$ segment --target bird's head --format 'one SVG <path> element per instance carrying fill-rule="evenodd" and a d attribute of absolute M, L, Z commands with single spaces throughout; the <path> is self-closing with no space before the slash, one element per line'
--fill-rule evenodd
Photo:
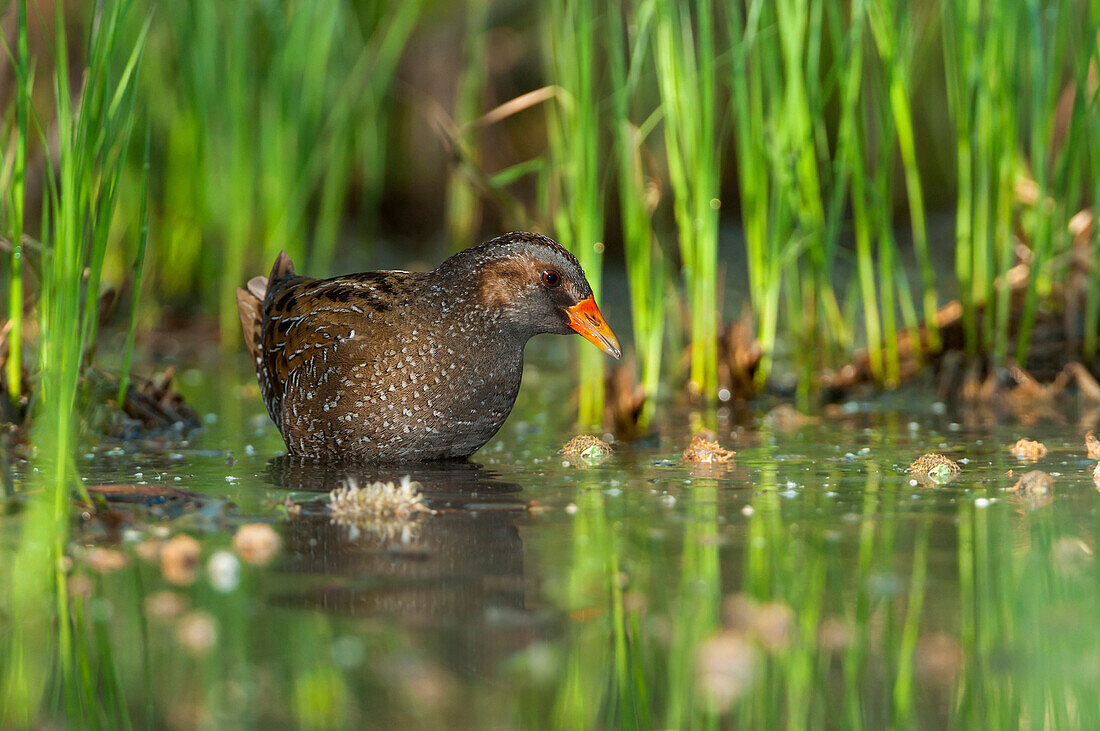
<path fill-rule="evenodd" d="M 504 235 L 455 255 L 435 271 L 452 277 L 464 270 L 476 279 L 471 290 L 477 306 L 493 313 L 519 330 L 530 335 L 545 333 L 567 334 L 575 331 L 614 358 L 622 356 L 618 340 L 606 322 L 594 300 L 592 289 L 577 259 L 553 239 L 536 234 L 516 232 Z"/>

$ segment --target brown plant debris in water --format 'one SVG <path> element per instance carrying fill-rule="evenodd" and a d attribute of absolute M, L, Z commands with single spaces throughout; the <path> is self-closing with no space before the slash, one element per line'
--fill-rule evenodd
<path fill-rule="evenodd" d="M 1065 368 L 1065 372 L 1069 373 L 1076 383 L 1079 393 L 1088 400 L 1093 402 L 1100 401 L 1100 383 L 1085 366 L 1078 362 L 1070 362 Z"/>
<path fill-rule="evenodd" d="M 624 363 L 612 369 L 606 379 L 605 386 L 605 420 L 613 425 L 613 432 L 620 438 L 632 438 L 637 432 L 638 422 L 647 399 L 644 387 L 638 380 L 632 363 Z"/>
<path fill-rule="evenodd" d="M 119 570 L 125 567 L 128 562 L 126 557 L 122 552 L 113 549 L 96 546 L 89 549 L 84 556 L 84 563 L 93 570 L 102 573 L 107 573 Z"/>
<path fill-rule="evenodd" d="M 792 608 L 782 602 L 775 601 L 763 604 L 757 607 L 752 624 L 754 636 L 767 652 L 772 653 L 781 652 L 789 646 L 795 635 L 797 626 Z"/>
<path fill-rule="evenodd" d="M 739 318 L 731 322 L 719 336 L 719 379 L 728 390 L 730 399 L 749 401 L 756 393 L 755 377 L 763 354 L 763 349 L 757 338 L 751 311 L 746 310 Z"/>
<path fill-rule="evenodd" d="M 797 625 L 794 612 L 791 607 L 781 601 L 775 601 L 759 604 L 750 596 L 739 592 L 726 597 L 722 604 L 722 619 L 727 628 L 738 631 L 752 638 L 768 653 L 778 653 L 787 648 L 793 639 Z"/>
<path fill-rule="evenodd" d="M 735 629 L 741 632 L 747 632 L 751 626 L 756 610 L 756 602 L 746 594 L 738 592 L 726 596 L 723 600 L 721 607 L 721 618 L 726 628 Z"/>
<path fill-rule="evenodd" d="M 527 511 L 533 514 L 541 514 L 550 512 L 551 508 L 540 501 L 534 499 L 527 502 Z"/>
<path fill-rule="evenodd" d="M 242 560 L 254 565 L 264 565 L 270 562 L 281 546 L 281 539 L 277 532 L 269 525 L 261 523 L 241 525 L 232 539 L 233 547 Z"/>
<path fill-rule="evenodd" d="M 751 642 L 738 630 L 725 630 L 702 641 L 696 652 L 696 674 L 699 690 L 718 710 L 726 710 L 749 690 L 755 682 L 760 661 L 758 652 Z"/>
<path fill-rule="evenodd" d="M 960 643 L 956 638 L 944 633 L 933 633 L 919 638 L 914 651 L 914 663 L 917 674 L 925 684 L 943 689 L 950 688 L 966 657 Z"/>
<path fill-rule="evenodd" d="M 1048 452 L 1047 448 L 1043 443 L 1025 438 L 1021 438 L 1010 448 L 1013 455 L 1022 460 L 1031 461 L 1036 461 L 1046 456 Z"/>
<path fill-rule="evenodd" d="M 1067 345 L 1079 344 L 1080 313 L 1084 312 L 1085 284 L 1093 267 L 1090 241 L 1096 226 L 1094 213 L 1086 208 L 1073 216 L 1068 227 L 1074 239 L 1074 255 L 1069 276 L 1056 293 L 1062 300 L 1062 314 L 1040 313 L 1032 331 L 1031 351 L 1026 364 L 1003 364 L 1016 383 L 1014 387 L 1002 381 L 988 360 L 978 363 L 964 353 L 966 339 L 962 303 L 955 299 L 938 309 L 934 318 L 941 350 L 931 350 L 932 341 L 927 323 L 922 324 L 915 339 L 909 332 L 899 334 L 897 342 L 899 361 L 898 382 L 903 383 L 921 373 L 929 363 L 939 371 L 938 398 L 957 398 L 980 403 L 1001 402 L 1010 409 L 1019 410 L 1036 401 L 1049 401 L 1074 382 L 1080 394 L 1091 401 L 1100 401 L 1100 383 L 1086 367 L 1074 360 L 1075 350 Z M 1017 262 L 997 281 L 998 287 L 1009 291 L 1012 314 L 1009 336 L 1014 340 L 1019 336 L 1018 327 L 1025 300 L 1025 292 L 1031 280 L 1032 253 L 1025 242 L 1016 247 Z M 822 373 L 821 384 L 827 390 L 844 392 L 858 385 L 882 380 L 882 374 L 874 371 L 872 353 L 865 349 L 857 352 L 851 362 L 838 371 Z M 1038 380 L 1022 369 L 1025 365 L 1042 376 Z M 984 307 L 978 306 L 979 318 Z"/>
<path fill-rule="evenodd" d="M 170 367 L 150 380 L 132 374 L 121 409 L 116 403 L 106 415 L 101 427 L 108 436 L 123 439 L 141 438 L 164 432 L 186 432 L 201 426 L 199 415 L 174 388 L 174 369 Z M 103 402 L 109 401 L 114 405 L 120 380 L 116 374 L 97 369 L 90 369 L 86 377 L 93 390 Z"/>
<path fill-rule="evenodd" d="M 1098 490 L 1100 490 L 1100 463 L 1098 463 L 1094 469 L 1093 474 L 1093 480 L 1096 485 Z"/>
<path fill-rule="evenodd" d="M 803 414 L 789 404 L 781 404 L 770 411 L 765 415 L 763 421 L 766 426 L 782 432 L 794 431 L 806 426 L 818 423 L 818 418 Z"/>
<path fill-rule="evenodd" d="M 855 633 L 850 622 L 846 619 L 836 616 L 831 616 L 822 620 L 818 627 L 817 634 L 817 642 L 819 647 L 826 652 L 835 653 L 842 653 L 850 647 L 854 639 Z"/>
<path fill-rule="evenodd" d="M 207 653 L 216 645 L 218 637 L 218 627 L 216 619 L 208 612 L 201 610 L 192 610 L 180 618 L 179 622 L 176 628 L 176 639 L 180 646 L 190 654 L 198 656 Z"/>
<path fill-rule="evenodd" d="M 362 525 L 389 520 L 400 522 L 409 522 L 419 513 L 433 512 L 424 504 L 419 484 L 406 475 L 398 483 L 377 481 L 360 487 L 354 479 L 349 479 L 346 484 L 330 492 L 329 510 L 333 515 L 333 522 L 350 525 Z"/>
<path fill-rule="evenodd" d="M 1065 390 L 1071 379 L 1071 373 L 1064 369 L 1057 374 L 1053 380 L 1048 383 L 1042 383 L 1027 371 L 1015 364 L 1011 364 L 1008 368 L 1009 375 L 1015 380 L 1016 385 L 1007 390 L 1004 396 L 1010 400 L 1019 410 L 1035 404 L 1052 401 Z"/>
<path fill-rule="evenodd" d="M 821 377 L 822 388 L 835 391 L 846 391 L 858 385 L 876 381 L 870 351 L 861 348 L 854 356 L 851 362 L 835 372 L 824 372 Z M 928 326 L 924 324 L 920 328 L 915 339 L 908 331 L 898 334 L 897 350 L 900 362 L 898 383 L 904 383 L 920 373 L 923 367 L 924 356 L 928 351 L 931 339 Z M 945 342 L 962 339 L 962 321 L 963 307 L 959 301 L 953 300 L 940 307 L 935 314 L 936 328 Z"/>
<path fill-rule="evenodd" d="M 135 498 L 150 497 L 160 497 L 168 499 L 179 498 L 184 499 L 201 500 L 205 497 L 200 494 L 166 485 L 112 484 L 102 484 L 98 485 L 87 485 L 86 488 L 89 493 L 103 495 L 106 500 L 129 501 Z"/>
<path fill-rule="evenodd" d="M 172 619 L 183 613 L 187 607 L 185 599 L 179 594 L 172 591 L 162 590 L 151 594 L 146 598 L 144 603 L 146 612 L 153 618 L 162 619 Z"/>
<path fill-rule="evenodd" d="M 682 455 L 682 461 L 686 463 L 727 463 L 736 455 L 735 451 L 725 449 L 716 441 L 707 440 L 703 435 L 697 434 L 692 439 L 691 443 Z"/>
<path fill-rule="evenodd" d="M 93 583 L 86 573 L 81 572 L 68 575 L 66 582 L 70 601 L 79 600 L 87 601 L 92 598 L 93 590 Z"/>
<path fill-rule="evenodd" d="M 925 479 L 937 484 L 947 483 L 960 473 L 960 467 L 956 462 L 938 453 L 928 453 L 921 456 L 909 466 L 908 471 L 914 477 Z"/>
<path fill-rule="evenodd" d="M 176 536 L 162 544 L 159 556 L 162 574 L 169 582 L 178 585 L 188 585 L 194 582 L 201 552 L 201 547 L 198 541 L 189 535 L 182 534 Z"/>
<path fill-rule="evenodd" d="M 601 461 L 612 454 L 612 448 L 608 443 L 593 435 L 582 434 L 571 439 L 561 448 L 561 453 L 568 456 L 580 457 L 590 462 L 595 461 Z"/>
<path fill-rule="evenodd" d="M 1087 455 L 1088 459 L 1096 460 L 1100 460 L 1100 440 L 1095 438 L 1093 431 L 1089 430 L 1085 436 L 1085 443 L 1087 451 Z"/>
<path fill-rule="evenodd" d="M 159 563 L 164 541 L 159 539 L 151 538 L 140 541 L 134 548 L 135 553 L 143 560 L 152 563 Z"/>
<path fill-rule="evenodd" d="M 288 517 L 296 517 L 301 515 L 302 511 L 302 506 L 294 501 L 290 496 L 287 496 L 280 504 L 285 510 Z"/>
<path fill-rule="evenodd" d="M 1016 483 L 1009 489 L 1023 493 L 1034 495 L 1046 495 L 1053 491 L 1054 481 L 1053 477 L 1044 471 L 1038 470 L 1033 470 L 1022 475 Z"/>
<path fill-rule="evenodd" d="M 1035 510 L 1053 503 L 1054 481 L 1052 476 L 1042 471 L 1034 470 L 1023 474 L 1016 484 L 1008 489 L 1015 493 L 1014 500 L 1028 510 Z"/>

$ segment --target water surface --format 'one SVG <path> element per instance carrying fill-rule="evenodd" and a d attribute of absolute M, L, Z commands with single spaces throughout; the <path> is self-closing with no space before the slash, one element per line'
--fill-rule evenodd
<path fill-rule="evenodd" d="M 847 403 L 816 424 L 780 432 L 760 419 L 770 401 L 736 421 L 727 410 L 700 415 L 669 407 L 650 436 L 618 448 L 602 465 L 577 464 L 557 452 L 571 433 L 569 387 L 552 352 L 529 366 L 518 406 L 502 432 L 469 462 L 400 469 L 320 468 L 285 458 L 244 362 L 182 372 L 180 388 L 205 416 L 206 427 L 186 440 L 88 444 L 78 461 L 87 485 L 167 486 L 184 492 L 117 500 L 109 517 L 88 520 L 74 535 L 73 598 L 89 616 L 88 632 L 105 630 L 113 685 L 138 726 L 484 727 L 701 726 L 717 722 L 802 728 L 969 725 L 1100 727 L 1095 688 L 1100 676 L 1100 631 L 1094 617 L 1100 586 L 1095 558 L 1098 495 L 1082 438 L 1095 416 L 1071 402 L 1025 408 L 1017 414 L 959 409 L 916 392 Z M 435 514 L 396 528 L 333 523 L 326 494 L 347 481 L 399 480 L 404 474 L 419 482 Z M 282 539 L 279 552 L 259 566 L 238 559 L 231 539 L 241 525 L 270 524 Z M 697 426 L 712 429 L 738 456 L 726 465 L 683 465 L 678 457 Z M 929 450 L 960 461 L 962 474 L 949 485 L 929 488 L 910 480 L 907 464 Z M 199 540 L 198 564 L 176 575 L 154 553 L 167 539 L 185 534 Z M 1045 470 L 1054 480 L 1052 494 L 1023 496 L 1009 489 L 1029 469 Z M 1044 441 L 1051 453 L 1034 465 L 1022 463 L 1007 450 L 1022 435 Z M 92 547 L 118 551 L 125 565 L 107 563 Z"/>

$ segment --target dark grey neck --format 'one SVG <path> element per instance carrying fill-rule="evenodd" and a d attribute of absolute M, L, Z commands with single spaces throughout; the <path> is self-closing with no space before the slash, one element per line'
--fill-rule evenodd
<path fill-rule="evenodd" d="M 450 321 L 458 328 L 472 335 L 476 333 L 484 337 L 471 338 L 486 344 L 496 343 L 521 352 L 527 340 L 539 333 L 528 321 L 516 321 L 501 307 L 488 307 L 480 304 L 477 277 L 470 276 L 472 262 L 466 258 L 484 259 L 484 256 L 470 257 L 472 250 L 466 250 L 449 258 L 436 269 L 424 275 L 427 286 L 426 297 L 432 304 L 442 321 Z"/>

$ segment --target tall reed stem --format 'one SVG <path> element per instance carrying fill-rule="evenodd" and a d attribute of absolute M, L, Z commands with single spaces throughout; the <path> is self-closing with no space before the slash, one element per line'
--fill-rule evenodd
<path fill-rule="evenodd" d="M 603 254 L 603 197 L 601 188 L 600 125 L 596 51 L 597 11 L 595 4 L 582 0 L 553 0 L 547 3 L 544 24 L 548 41 L 546 52 L 549 73 L 559 89 L 557 103 L 548 106 L 549 121 L 548 138 L 552 167 L 550 180 L 554 196 L 553 224 L 558 238 L 576 257 L 585 271 L 597 300 L 601 290 Z M 604 357 L 598 350 L 583 347 L 579 354 L 580 393 L 578 417 L 581 423 L 594 425 L 602 422 L 604 389 L 603 377 Z"/>
<path fill-rule="evenodd" d="M 607 15 L 612 26 L 608 31 L 610 67 L 612 73 L 615 153 L 618 166 L 618 182 L 627 274 L 629 282 L 635 344 L 646 401 L 638 420 L 640 427 L 648 424 L 655 410 L 655 401 L 660 384 L 663 339 L 666 313 L 665 296 L 666 283 L 665 263 L 653 230 L 652 213 L 656 204 L 647 177 L 644 159 L 646 136 L 659 117 L 659 111 L 652 113 L 640 128 L 631 121 L 632 102 L 638 90 L 642 66 L 647 59 L 654 9 L 654 0 L 644 0 L 627 9 L 631 16 L 624 20 L 618 2 L 608 2 Z"/>
<path fill-rule="evenodd" d="M 894 123 L 904 176 L 913 242 L 919 267 L 924 320 L 927 328 L 929 349 L 934 352 L 940 349 L 940 338 L 936 321 L 936 312 L 938 308 L 935 274 L 929 247 L 923 189 L 916 153 L 915 131 L 910 100 L 912 57 L 912 40 L 903 34 L 913 26 L 907 19 L 910 11 L 895 5 L 895 0 L 868 0 L 868 20 L 888 83 L 888 100 Z"/>
<path fill-rule="evenodd" d="M 29 61 L 27 8 L 25 0 L 16 0 L 15 5 L 17 29 L 16 51 L 13 65 L 16 79 L 15 99 L 16 117 L 15 131 L 16 135 L 14 156 L 9 193 L 9 225 L 11 243 L 8 315 L 11 326 L 8 336 L 7 384 L 11 400 L 18 405 L 22 395 L 22 350 L 24 294 L 24 222 L 26 195 L 27 144 L 29 135 L 29 111 L 32 99 Z"/>
<path fill-rule="evenodd" d="M 148 123 L 146 127 L 141 184 L 141 200 L 138 221 L 139 230 L 137 250 L 131 271 L 131 281 L 132 291 L 129 322 L 125 342 L 116 403 L 120 409 L 124 405 L 129 384 L 136 331 L 145 260 L 148 247 L 149 231 L 149 216 L 148 209 L 149 179 L 150 131 Z"/>
<path fill-rule="evenodd" d="M 4 641 L 6 651 L 4 684 L 0 691 L 0 718 L 33 726 L 47 704 L 62 700 L 70 725 L 83 726 L 100 719 L 95 684 L 87 678 L 86 646 L 74 641 L 66 574 L 60 568 L 69 528 L 70 506 L 74 490 L 89 505 L 90 500 L 82 482 L 77 479 L 72 454 L 76 439 L 78 392 L 86 354 L 93 345 L 97 320 L 95 307 L 105 252 L 110 242 L 110 223 L 117 211 L 117 190 L 133 124 L 133 84 L 144 46 L 148 21 L 133 40 L 126 38 L 130 0 L 106 0 L 98 5 L 88 42 L 88 58 L 81 87 L 74 94 L 69 81 L 69 62 L 64 4 L 55 4 L 54 75 L 56 162 L 47 154 L 47 201 L 44 215 L 42 281 L 38 307 L 39 328 L 38 377 L 32 437 L 40 449 L 42 491 L 30 500 L 14 561 L 6 578 L 9 586 L 7 613 L 13 632 Z M 110 725 L 126 725 L 124 717 Z M 128 47 L 128 56 L 116 56 Z"/>
<path fill-rule="evenodd" d="M 483 110 L 485 88 L 487 83 L 489 50 L 488 45 L 490 0 L 465 0 L 468 10 L 463 48 L 464 64 L 458 80 L 453 118 L 457 128 L 462 132 Z M 457 251 L 470 246 L 478 232 L 480 221 L 480 199 L 476 189 L 465 175 L 459 169 L 459 161 L 453 161 L 447 186 L 446 215 L 448 234 L 451 249 Z M 480 131 L 477 127 L 467 132 L 464 139 L 473 165 L 480 165 L 480 151 L 477 139 Z"/>
<path fill-rule="evenodd" d="M 708 400 L 716 396 L 717 374 L 717 331 L 719 314 L 717 300 L 718 211 L 720 206 L 716 86 L 715 69 L 716 53 L 713 30 L 714 9 L 711 0 L 682 4 L 667 0 L 657 2 L 654 48 L 658 82 L 664 114 L 664 136 L 669 175 L 674 196 L 674 206 L 683 276 L 690 306 L 691 329 L 689 389 Z"/>

